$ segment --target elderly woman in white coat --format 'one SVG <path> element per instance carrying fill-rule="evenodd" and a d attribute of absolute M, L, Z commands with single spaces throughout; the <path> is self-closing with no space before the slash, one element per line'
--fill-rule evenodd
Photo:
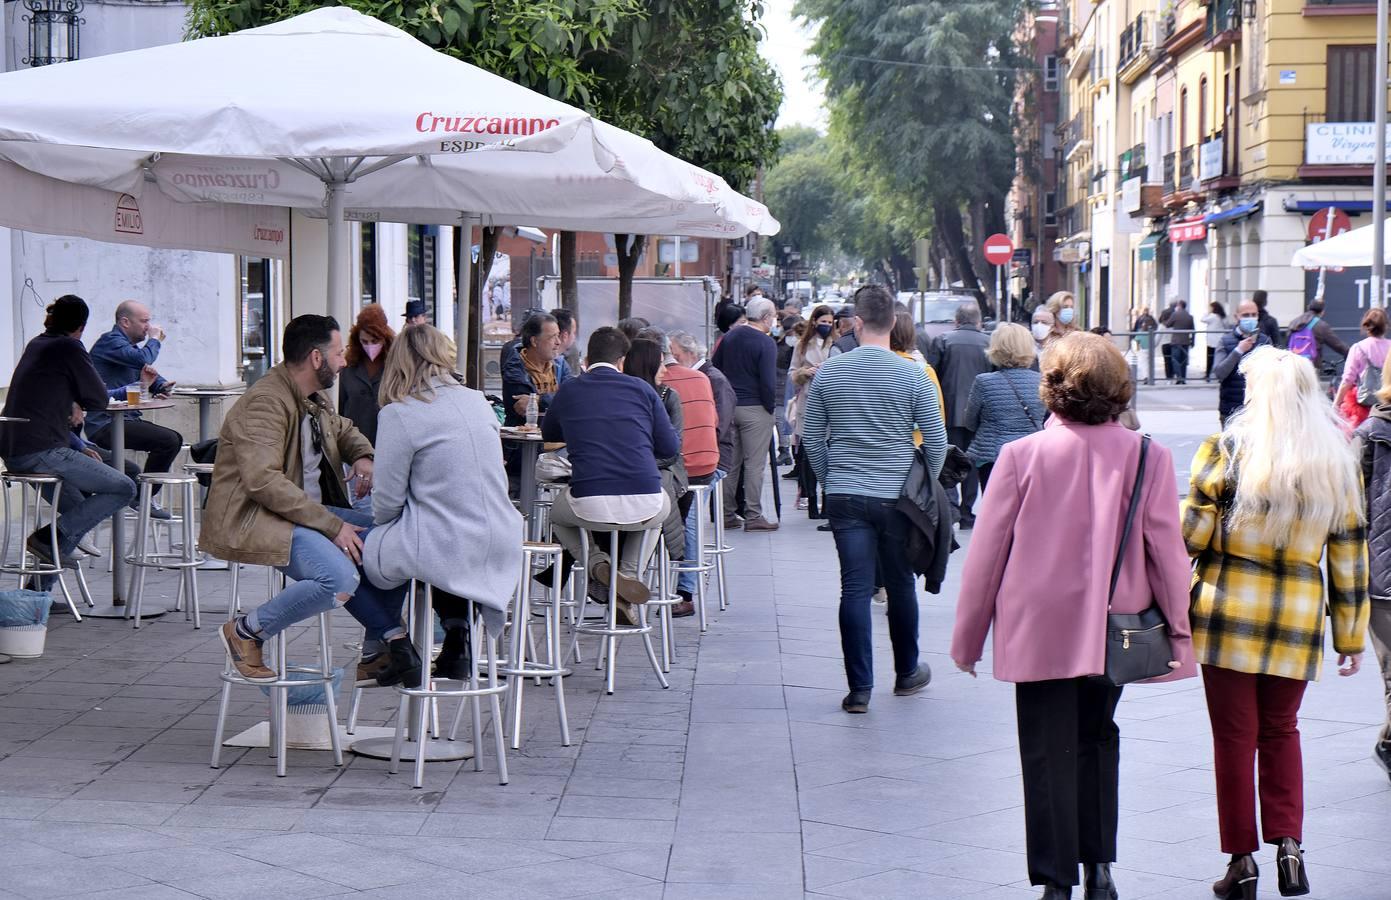
<path fill-rule="evenodd" d="M 415 580 L 434 586 L 434 604 L 445 628 L 445 640 L 435 667 L 435 678 L 465 678 L 469 664 L 468 622 L 464 598 L 478 605 L 489 633 L 498 634 L 519 579 L 522 560 L 523 522 L 508 497 L 497 418 L 482 394 L 465 386 L 455 370 L 457 358 L 454 342 L 432 326 L 423 324 L 406 327 L 391 347 L 382 377 L 374 478 L 373 511 L 375 526 L 368 536 L 363 553 L 364 569 L 373 583 L 384 588 Z"/>

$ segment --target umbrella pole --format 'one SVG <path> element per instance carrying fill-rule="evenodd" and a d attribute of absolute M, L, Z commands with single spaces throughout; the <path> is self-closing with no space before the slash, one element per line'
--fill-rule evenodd
<path fill-rule="evenodd" d="M 1378 0 L 1375 63 L 1375 136 L 1373 222 L 1373 246 L 1371 298 L 1373 307 L 1386 307 L 1385 284 L 1385 241 L 1387 154 L 1386 134 L 1387 128 L 1388 0 Z"/>
<path fill-rule="evenodd" d="M 344 276 L 347 268 L 347 246 L 345 235 L 347 224 L 344 220 L 344 194 L 345 182 L 339 180 L 335 178 L 326 182 L 327 194 L 327 255 L 328 261 L 327 284 L 328 314 L 337 320 L 341 328 L 345 330 L 351 326 L 353 321 L 352 311 Z"/>
<path fill-rule="evenodd" d="M 456 262 L 457 298 L 454 322 L 457 357 L 456 369 L 468 379 L 470 371 L 469 342 L 472 300 L 472 217 L 466 213 L 460 213 L 460 223 L 459 258 Z M 484 390 L 480 374 L 479 383 L 469 385 L 477 390 Z"/>

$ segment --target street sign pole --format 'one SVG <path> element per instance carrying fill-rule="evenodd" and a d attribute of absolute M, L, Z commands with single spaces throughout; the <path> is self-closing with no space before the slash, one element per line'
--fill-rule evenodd
<path fill-rule="evenodd" d="M 1391 0 L 1377 0 L 1377 30 L 1375 60 L 1375 136 L 1373 222 L 1373 247 L 1371 301 L 1373 307 L 1385 306 L 1385 239 L 1387 155 L 1386 136 L 1387 123 L 1388 7 Z"/>

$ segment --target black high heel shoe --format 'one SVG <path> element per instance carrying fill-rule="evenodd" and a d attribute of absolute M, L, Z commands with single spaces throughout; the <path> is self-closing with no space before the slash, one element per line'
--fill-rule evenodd
<path fill-rule="evenodd" d="M 1213 892 L 1219 900 L 1256 900 L 1257 894 L 1258 868 L 1252 854 L 1239 854 L 1232 857 L 1225 876 L 1213 884 Z"/>
<path fill-rule="evenodd" d="M 1300 843 L 1293 838 L 1286 837 L 1279 839 L 1276 859 L 1279 891 L 1282 896 L 1300 896 L 1308 894 L 1310 889 Z"/>
<path fill-rule="evenodd" d="M 1118 900 L 1118 891 L 1111 876 L 1111 863 L 1090 864 L 1083 864 L 1085 900 Z"/>

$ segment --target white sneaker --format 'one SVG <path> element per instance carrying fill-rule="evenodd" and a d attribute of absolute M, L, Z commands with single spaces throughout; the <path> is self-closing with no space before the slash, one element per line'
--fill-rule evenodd
<path fill-rule="evenodd" d="M 873 602 L 882 604 L 886 604 L 888 599 L 886 589 L 881 587 L 877 589 L 872 598 Z"/>
<path fill-rule="evenodd" d="M 77 543 L 77 549 L 88 556 L 100 558 L 103 555 L 100 549 L 95 546 L 90 540 L 84 538 Z"/>

